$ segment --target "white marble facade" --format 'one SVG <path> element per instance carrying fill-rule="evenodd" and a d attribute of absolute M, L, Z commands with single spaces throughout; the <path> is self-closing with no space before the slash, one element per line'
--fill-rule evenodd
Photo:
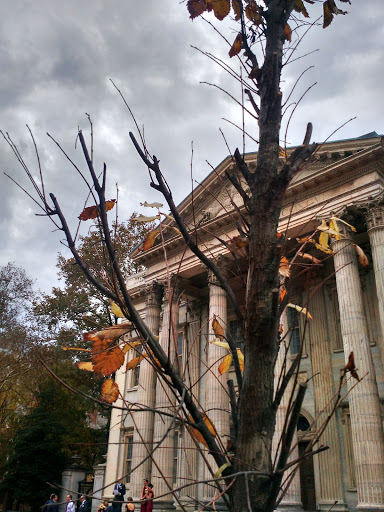
<path fill-rule="evenodd" d="M 303 281 L 296 291 L 296 300 L 307 305 L 314 319 L 306 326 L 298 325 L 298 333 L 305 343 L 299 378 L 310 380 L 298 428 L 296 453 L 302 453 L 315 431 L 314 419 L 327 413 L 349 354 L 354 350 L 356 365 L 363 380 L 346 395 L 320 441 L 330 448 L 304 464 L 278 509 L 303 510 L 355 510 L 384 511 L 384 439 L 383 434 L 384 364 L 384 339 L 381 326 L 384 320 L 384 139 L 373 133 L 366 137 L 324 144 L 309 164 L 295 177 L 287 192 L 279 229 L 293 238 L 310 234 L 320 218 L 327 218 L 334 211 L 356 226 L 357 232 L 332 243 L 333 254 L 327 258 L 309 283 Z M 167 268 L 162 247 L 159 243 L 146 252 L 137 252 L 135 257 L 146 267 L 146 271 L 130 279 L 129 286 L 138 309 L 182 372 L 193 394 L 214 422 L 222 443 L 226 446 L 230 437 L 229 407 L 226 382 L 232 373 L 217 377 L 218 361 L 227 351 L 208 342 L 212 339 L 211 322 L 214 315 L 236 336 L 236 322 L 223 290 L 174 232 L 168 229 L 165 244 L 167 255 Z M 152 480 L 157 497 L 173 488 L 210 476 L 187 430 L 176 421 L 174 428 L 168 428 L 173 419 L 150 412 L 124 413 L 116 408 L 112 413 L 107 463 L 98 469 L 98 486 L 104 469 L 103 495 L 111 498 L 114 482 L 129 470 L 138 466 L 126 479 L 127 495 L 139 499 L 144 476 Z M 231 265 L 225 249 L 214 236 L 229 239 L 237 234 L 231 218 L 232 200 L 240 206 L 241 200 L 226 182 L 225 171 L 234 165 L 228 157 L 193 192 L 193 206 L 190 195 L 179 206 L 180 211 L 189 228 L 200 225 L 201 247 L 223 265 Z M 137 372 L 119 371 L 116 379 L 128 402 L 141 404 L 149 408 L 173 411 L 174 400 L 163 382 L 158 381 L 152 368 L 145 360 Z M 161 510 L 181 509 L 196 510 L 212 498 L 212 489 L 205 485 L 194 485 L 180 491 L 176 500 L 165 495 L 154 508 Z M 363 247 L 370 260 L 369 267 L 359 267 L 354 249 L 354 242 Z M 282 425 L 282 414 L 287 405 L 283 399 L 277 420 L 277 434 Z M 151 460 L 147 454 L 165 436 L 164 441 Z M 246 158 L 251 168 L 257 158 L 257 154 L 248 154 Z M 176 286 L 168 280 L 177 274 Z M 282 319 L 283 325 L 289 325 L 289 317 Z M 283 364 L 281 353 L 277 365 Z"/>

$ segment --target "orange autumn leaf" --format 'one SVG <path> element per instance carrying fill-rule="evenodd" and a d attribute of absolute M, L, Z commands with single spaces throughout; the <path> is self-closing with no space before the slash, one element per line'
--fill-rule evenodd
<path fill-rule="evenodd" d="M 218 368 L 219 374 L 221 375 L 228 371 L 231 365 L 232 361 L 232 356 L 233 355 L 229 354 L 225 356 L 223 360 L 220 364 Z"/>
<path fill-rule="evenodd" d="M 121 349 L 124 355 L 125 354 L 130 350 L 134 348 L 136 346 L 141 344 L 141 342 L 139 341 L 135 341 L 137 342 L 127 343 L 121 348 Z"/>
<path fill-rule="evenodd" d="M 191 427 L 188 429 L 191 435 L 200 443 L 204 445 L 208 448 L 208 446 L 202 435 L 198 430 L 193 427 Z M 216 430 L 213 423 L 212 422 L 206 414 L 206 413 L 202 412 L 201 415 L 202 413 L 203 420 L 206 425 L 213 436 L 216 437 Z M 191 416 L 189 416 L 189 420 L 193 423 L 194 422 Z"/>
<path fill-rule="evenodd" d="M 231 58 L 239 54 L 241 50 L 242 46 L 242 37 L 241 33 L 238 33 L 232 46 L 229 51 L 229 57 Z"/>
<path fill-rule="evenodd" d="M 93 363 L 91 362 L 79 362 L 75 363 L 78 369 L 86 371 L 93 372 L 94 370 Z"/>
<path fill-rule="evenodd" d="M 145 251 L 153 247 L 156 238 L 159 233 L 159 229 L 155 229 L 149 233 L 143 242 L 140 246 L 138 250 L 141 251 Z"/>
<path fill-rule="evenodd" d="M 279 301 L 280 305 L 282 303 L 284 299 L 287 294 L 287 291 L 284 285 L 283 284 L 280 288 L 280 292 Z"/>
<path fill-rule="evenodd" d="M 119 390 L 118 385 L 113 381 L 114 380 L 109 378 L 103 383 L 102 387 L 102 391 L 101 400 L 111 404 L 115 402 L 118 399 L 119 395 Z"/>
<path fill-rule="evenodd" d="M 82 221 L 91 220 L 89 219 L 94 219 L 99 216 L 100 211 L 99 206 L 93 205 L 94 206 L 87 207 L 85 208 L 78 218 Z M 110 210 L 114 207 L 116 200 L 114 199 L 105 202 L 106 211 L 108 212 Z"/>
<path fill-rule="evenodd" d="M 284 28 L 284 35 L 285 39 L 289 42 L 291 42 L 292 32 L 291 28 L 288 23 L 287 23 Z"/>
<path fill-rule="evenodd" d="M 136 368 L 144 358 L 144 354 L 133 359 L 127 363 L 126 370 L 131 370 Z"/>
<path fill-rule="evenodd" d="M 112 374 L 123 365 L 124 361 L 124 355 L 120 347 L 116 346 L 111 347 L 107 339 L 102 340 L 98 339 L 94 343 L 92 349 L 92 362 L 94 366 L 94 372 L 97 374 L 101 374 L 107 376 Z"/>
<path fill-rule="evenodd" d="M 317 258 L 307 253 L 299 252 L 298 251 L 298 256 L 299 254 L 302 258 L 307 259 L 311 261 L 315 264 L 318 264 L 322 262 Z"/>
<path fill-rule="evenodd" d="M 356 369 L 354 358 L 354 352 L 352 351 L 349 355 L 348 362 L 344 369 L 346 373 L 347 372 L 350 372 L 352 377 L 359 381 L 360 380 L 358 375 Z"/>
<path fill-rule="evenodd" d="M 223 328 L 216 318 L 216 316 L 214 316 L 214 318 L 212 322 L 212 327 L 216 336 L 218 337 L 221 342 L 224 338 L 224 332 Z"/>
<path fill-rule="evenodd" d="M 290 277 L 290 273 L 289 262 L 288 260 L 284 255 L 280 260 L 279 272 L 282 276 L 287 278 Z"/>

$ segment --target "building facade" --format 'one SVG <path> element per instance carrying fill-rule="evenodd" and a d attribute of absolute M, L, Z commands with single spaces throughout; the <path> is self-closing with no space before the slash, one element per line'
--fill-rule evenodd
<path fill-rule="evenodd" d="M 332 242 L 332 255 L 318 254 L 322 261 L 312 272 L 296 280 L 291 301 L 308 309 L 313 320 L 295 319 L 288 309 L 282 318 L 283 331 L 290 332 L 289 359 L 304 350 L 297 380 L 308 381 L 308 388 L 297 430 L 296 447 L 292 457 L 302 454 L 333 403 L 343 369 L 352 350 L 361 381 L 349 391 L 343 387 L 342 399 L 320 441 L 330 449 L 305 460 L 278 508 L 296 510 L 361 510 L 384 511 L 384 447 L 383 424 L 384 376 L 384 337 L 381 327 L 384 323 L 384 140 L 374 132 L 360 138 L 324 144 L 317 152 L 312 162 L 296 175 L 287 192 L 278 230 L 293 240 L 312 234 L 321 220 L 335 215 L 357 228 L 354 234 L 345 223 L 345 237 Z M 217 367 L 227 352 L 225 348 L 213 344 L 212 318 L 216 317 L 241 346 L 237 322 L 223 289 L 172 229 L 164 231 L 164 244 L 158 242 L 149 250 L 135 253 L 135 258 L 145 266 L 146 270 L 129 278 L 128 285 L 136 306 L 164 349 L 169 351 L 179 367 L 193 395 L 212 420 L 225 447 L 230 440 L 231 431 L 227 380 L 234 377 L 232 370 L 220 376 Z M 126 480 L 127 495 L 140 499 L 143 477 L 152 480 L 157 498 L 155 508 L 162 510 L 186 509 L 197 510 L 214 499 L 214 489 L 204 484 L 185 485 L 210 478 L 203 456 L 212 464 L 211 456 L 199 454 L 186 428 L 175 418 L 155 414 L 157 410 L 176 411 L 174 398 L 147 361 L 143 360 L 138 368 L 130 371 L 118 370 L 116 380 L 126 402 L 149 410 L 129 413 L 115 408 L 112 413 L 106 464 L 96 467 L 94 492 L 96 497 L 113 497 L 113 483 L 121 477 Z M 244 283 L 241 275 L 232 271 L 234 262 L 220 240 L 231 241 L 238 234 L 234 220 L 234 204 L 241 208 L 241 197 L 230 185 L 224 173 L 235 165 L 228 157 L 178 207 L 188 228 L 198 227 L 200 247 L 221 266 L 240 298 Z M 364 267 L 358 264 L 354 243 L 363 248 L 369 259 L 369 265 Z M 283 400 L 277 417 L 276 440 L 281 431 L 288 400 Z M 276 368 L 276 377 L 284 366 L 285 355 L 281 349 Z M 255 168 L 257 154 L 248 154 L 245 158 L 251 170 Z M 180 487 L 176 499 L 168 493 L 170 489 Z M 160 443 L 152 458 L 147 454 Z M 241 270 L 241 251 L 236 264 Z M 122 407 L 123 399 L 115 404 Z"/>

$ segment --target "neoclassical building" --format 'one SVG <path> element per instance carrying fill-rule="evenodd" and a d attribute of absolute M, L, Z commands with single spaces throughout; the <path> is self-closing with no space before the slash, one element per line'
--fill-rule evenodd
<path fill-rule="evenodd" d="M 282 318 L 283 330 L 291 332 L 288 358 L 293 358 L 304 345 L 298 380 L 308 381 L 308 389 L 297 429 L 296 455 L 303 452 L 333 403 L 340 377 L 349 355 L 353 350 L 359 375 L 365 378 L 349 392 L 343 387 L 342 399 L 321 440 L 329 449 L 312 458 L 306 458 L 279 507 L 294 510 L 361 510 L 384 511 L 384 448 L 383 425 L 384 375 L 384 246 L 384 139 L 374 132 L 355 139 L 326 143 L 317 152 L 312 162 L 295 177 L 287 192 L 278 230 L 293 240 L 311 234 L 322 219 L 335 215 L 344 219 L 356 228 L 355 234 L 345 226 L 345 237 L 333 242 L 331 256 L 314 252 L 323 261 L 310 274 L 296 280 L 291 301 L 307 307 L 313 319 L 307 322 L 288 311 Z M 165 247 L 159 241 L 148 251 L 135 250 L 134 256 L 147 270 L 129 278 L 128 286 L 137 308 L 164 348 L 175 351 L 182 372 L 193 394 L 212 420 L 225 447 L 231 436 L 227 379 L 234 378 L 231 370 L 220 377 L 216 367 L 227 352 L 225 348 L 213 345 L 212 319 L 216 316 L 241 346 L 237 321 L 223 290 L 172 229 L 165 230 Z M 127 488 L 127 496 L 140 497 L 143 477 L 152 480 L 156 496 L 166 495 L 154 507 L 162 510 L 181 509 L 181 504 L 188 510 L 198 510 L 215 496 L 212 487 L 199 483 L 180 489 L 176 499 L 166 494 L 170 489 L 209 478 L 205 465 L 188 432 L 177 419 L 169 430 L 170 418 L 155 414 L 155 410 L 175 411 L 173 398 L 151 367 L 145 359 L 135 371 L 118 370 L 116 381 L 127 403 L 141 405 L 150 410 L 128 413 L 116 408 L 112 413 L 106 463 L 95 468 L 94 497 L 113 497 L 113 483 L 123 475 Z M 235 165 L 229 156 L 178 207 L 187 227 L 198 226 L 200 247 L 223 266 L 227 276 L 241 298 L 243 281 L 231 268 L 234 263 L 220 239 L 228 241 L 238 234 L 233 219 L 234 204 L 241 206 L 241 198 L 230 185 L 224 173 Z M 369 259 L 369 266 L 359 266 L 353 243 L 362 247 Z M 277 417 L 276 436 L 281 432 L 287 400 L 283 400 Z M 257 154 L 248 154 L 245 161 L 254 169 Z M 276 376 L 281 372 L 284 355 L 281 351 L 276 368 Z M 162 445 L 154 452 L 152 461 L 148 454 L 163 439 Z M 208 454 L 203 455 L 213 465 Z M 237 264 L 241 267 L 241 253 Z"/>

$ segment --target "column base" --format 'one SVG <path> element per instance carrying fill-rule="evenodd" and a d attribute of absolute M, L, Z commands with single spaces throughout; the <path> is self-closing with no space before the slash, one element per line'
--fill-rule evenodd
<path fill-rule="evenodd" d="M 357 511 L 366 512 L 364 511 L 371 512 L 384 512 L 384 503 L 380 504 L 364 504 L 359 503 L 356 508 Z"/>
<path fill-rule="evenodd" d="M 293 512 L 303 512 L 303 509 L 301 501 L 297 502 L 291 501 L 293 502 L 284 502 L 280 503 L 276 510 L 278 512 L 288 512 L 286 511 Z"/>
<path fill-rule="evenodd" d="M 169 501 L 163 501 L 159 500 L 157 501 L 153 501 L 153 510 L 155 510 L 161 512 L 175 511 L 176 509 L 173 502 Z"/>
<path fill-rule="evenodd" d="M 336 505 L 334 505 L 334 501 L 324 501 L 318 502 L 317 506 L 317 510 L 326 512 L 332 509 L 332 512 L 348 512 L 348 506 L 344 502 L 340 500 Z"/>

